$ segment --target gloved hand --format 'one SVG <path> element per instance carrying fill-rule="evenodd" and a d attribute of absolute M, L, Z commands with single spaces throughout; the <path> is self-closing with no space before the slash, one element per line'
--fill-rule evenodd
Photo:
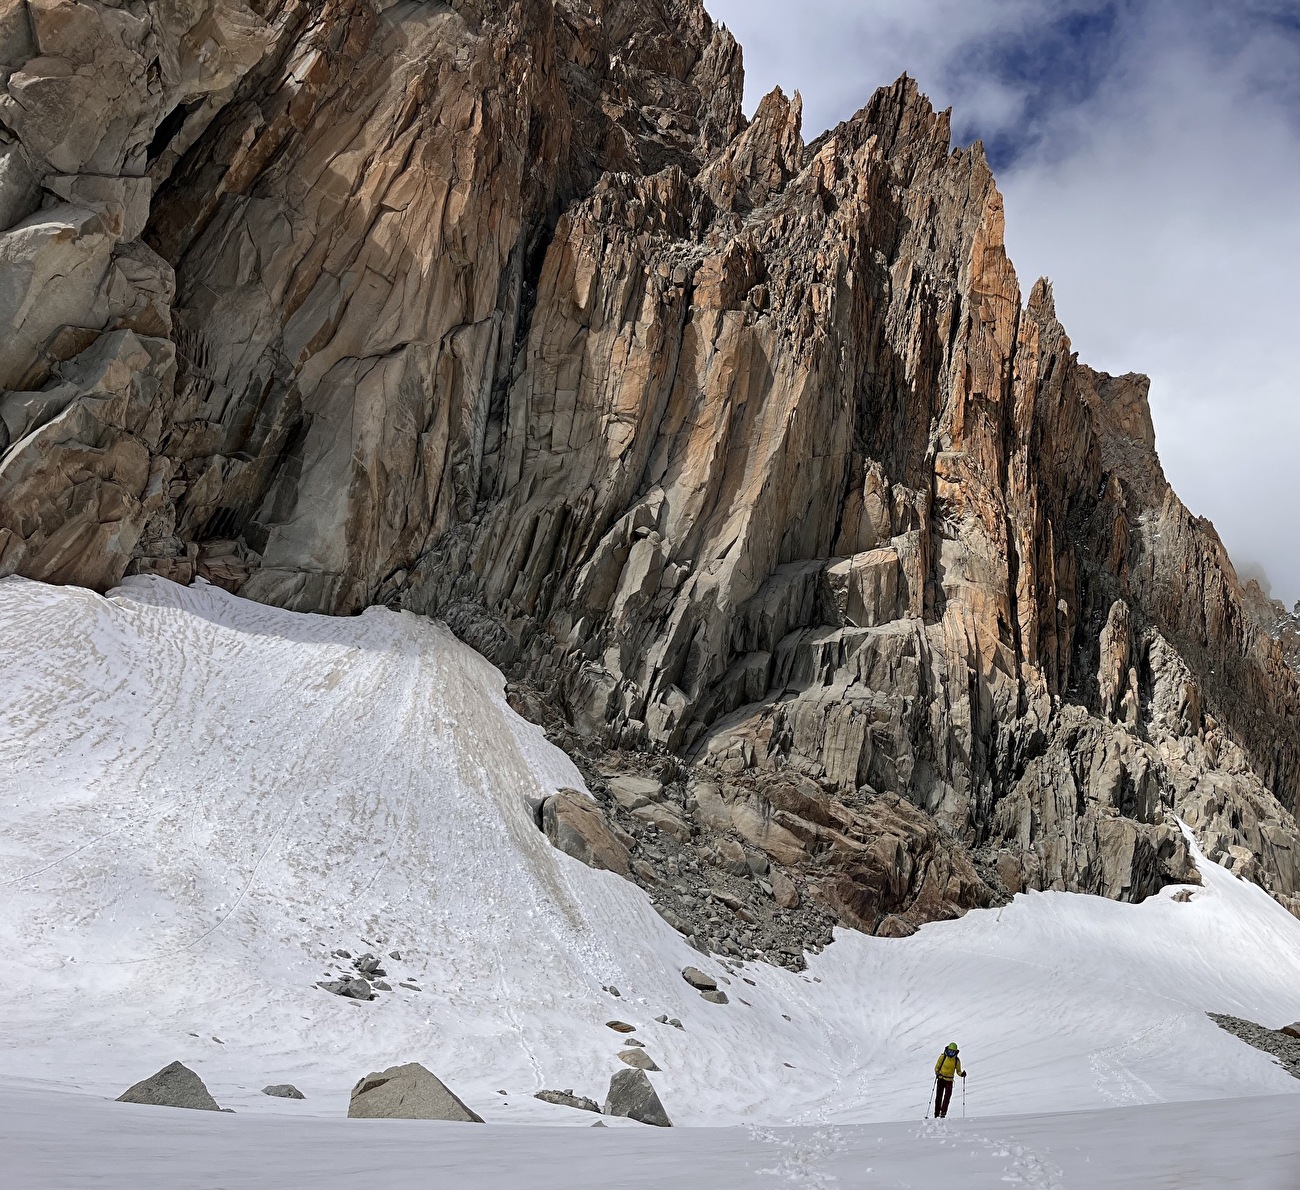
<path fill-rule="evenodd" d="M 965 1078 L 967 1073 L 966 1071 L 962 1071 L 960 1076 L 964 1079 Z"/>

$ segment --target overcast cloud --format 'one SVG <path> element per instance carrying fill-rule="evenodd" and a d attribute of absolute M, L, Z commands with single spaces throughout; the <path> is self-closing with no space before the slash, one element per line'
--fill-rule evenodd
<path fill-rule="evenodd" d="M 1007 201 L 1007 243 L 1025 292 L 1038 274 L 1053 279 L 1059 314 L 1082 360 L 1110 372 L 1142 371 L 1150 375 L 1158 445 L 1168 477 L 1193 512 L 1213 520 L 1241 572 L 1266 572 L 1276 598 L 1300 600 L 1300 80 L 1300 14 L 1291 0 L 799 0 L 705 0 L 710 12 L 729 26 L 745 48 L 748 110 L 774 85 L 804 94 L 806 139 L 859 109 L 873 89 L 908 71 L 939 107 L 952 106 L 957 143 L 983 139 Z"/>

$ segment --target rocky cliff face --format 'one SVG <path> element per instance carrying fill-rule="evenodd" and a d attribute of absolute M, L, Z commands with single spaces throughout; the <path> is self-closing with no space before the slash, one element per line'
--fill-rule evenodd
<path fill-rule="evenodd" d="M 12 330 L 0 347 L 0 572 L 105 588 L 130 571 L 207 580 L 284 607 L 346 615 L 376 601 L 442 617 L 508 672 L 517 703 L 585 759 L 632 875 L 703 945 L 770 952 L 802 922 L 896 933 L 1025 888 L 1063 888 L 1134 900 L 1195 872 L 1176 814 L 1207 850 L 1300 910 L 1300 683 L 1212 530 L 1177 501 L 1159 466 L 1143 377 L 1098 374 L 1076 360 L 1043 281 L 1025 299 L 1003 247 L 1002 201 L 979 146 L 952 151 L 948 121 L 904 77 L 840 126 L 805 144 L 798 100 L 774 91 L 744 120 L 740 50 L 695 0 L 466 0 L 451 4 L 346 0 L 100 4 L 92 0 L 8 0 L 0 14 L 0 305 Z"/>

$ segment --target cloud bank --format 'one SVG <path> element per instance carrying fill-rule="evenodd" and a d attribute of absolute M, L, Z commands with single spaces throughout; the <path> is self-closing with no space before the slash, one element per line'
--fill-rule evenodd
<path fill-rule="evenodd" d="M 744 45 L 749 109 L 774 85 L 803 92 L 807 136 L 852 115 L 876 88 L 907 70 L 939 107 L 952 106 L 956 141 L 983 140 L 1006 199 L 1008 247 L 1025 291 L 1039 274 L 1052 278 L 1060 315 L 1082 360 L 1109 372 L 1147 372 L 1159 447 L 1168 477 L 1192 511 L 1213 521 L 1242 571 L 1266 574 L 1276 598 L 1300 600 L 1300 102 L 1300 14 L 1292 0 L 1109 0 L 802 0 L 797 8 L 772 0 L 705 0 Z"/>

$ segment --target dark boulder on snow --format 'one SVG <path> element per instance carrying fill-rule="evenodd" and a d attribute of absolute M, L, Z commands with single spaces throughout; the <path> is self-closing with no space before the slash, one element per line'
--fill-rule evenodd
<path fill-rule="evenodd" d="M 715 989 L 701 992 L 701 997 L 706 1000 L 712 1003 L 725 1005 L 729 1002 L 727 994 L 723 991 L 719 989 Z"/>
<path fill-rule="evenodd" d="M 135 1084 L 117 1098 L 118 1102 L 132 1103 L 211 1111 L 222 1110 L 207 1089 L 199 1075 L 176 1060 L 151 1076 Z"/>
<path fill-rule="evenodd" d="M 264 1087 L 261 1092 L 266 1096 L 302 1100 L 306 1098 L 293 1084 L 278 1084 Z"/>
<path fill-rule="evenodd" d="M 717 989 L 717 980 L 692 966 L 687 966 L 681 973 L 684 980 L 699 991 L 711 991 Z"/>
<path fill-rule="evenodd" d="M 575 1095 L 572 1089 L 567 1089 L 563 1091 L 549 1090 L 543 1090 L 535 1093 L 534 1097 L 544 1102 L 591 1112 L 600 1113 L 601 1107 L 597 1102 L 584 1096 Z"/>
<path fill-rule="evenodd" d="M 611 1020 L 606 1022 L 607 1027 L 619 1033 L 630 1033 L 635 1030 L 635 1026 L 619 1020 Z"/>
<path fill-rule="evenodd" d="M 672 1127 L 671 1122 L 646 1073 L 638 1069 L 620 1070 L 612 1077 L 604 1108 L 604 1114 L 629 1118 L 644 1123 L 661 1127 Z"/>
<path fill-rule="evenodd" d="M 348 1116 L 354 1118 L 426 1119 L 483 1123 L 483 1119 L 462 1101 L 431 1072 L 418 1063 L 409 1063 L 368 1074 L 356 1084 L 351 1094 Z"/>
<path fill-rule="evenodd" d="M 1300 1039 L 1300 1021 L 1282 1027 L 1280 1031 L 1284 1034 L 1293 1038 Z"/>
<path fill-rule="evenodd" d="M 362 978 L 345 976 L 341 979 L 330 981 L 319 981 L 317 986 L 336 995 L 347 998 L 359 1000 L 369 1000 L 373 998 L 373 992 L 369 982 Z"/>

